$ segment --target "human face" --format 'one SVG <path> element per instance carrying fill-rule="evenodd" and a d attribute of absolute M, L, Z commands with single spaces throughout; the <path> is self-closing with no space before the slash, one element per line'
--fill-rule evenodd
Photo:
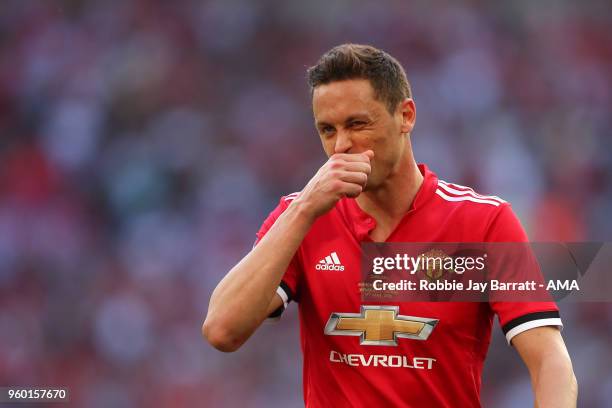
<path fill-rule="evenodd" d="M 371 161 L 372 171 L 367 183 L 366 190 L 372 190 L 382 185 L 399 167 L 408 143 L 406 136 L 413 128 L 415 117 L 414 104 L 411 99 L 407 99 L 399 104 L 394 113 L 390 114 L 385 104 L 375 98 L 375 93 L 368 79 L 352 79 L 351 80 L 337 81 L 315 87 L 313 94 L 313 109 L 315 124 L 327 156 L 337 153 L 361 153 L 371 149 L 374 153 L 374 157 Z"/>

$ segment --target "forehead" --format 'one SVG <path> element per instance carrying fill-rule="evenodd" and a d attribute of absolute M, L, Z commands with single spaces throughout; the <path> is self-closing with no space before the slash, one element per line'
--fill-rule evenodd
<path fill-rule="evenodd" d="M 312 103 L 315 120 L 319 122 L 329 122 L 341 121 L 346 117 L 357 113 L 366 114 L 375 114 L 386 107 L 382 103 L 375 98 L 375 94 L 369 80 L 363 79 L 350 79 L 352 80 L 337 81 L 322 85 L 317 86 L 314 90 Z"/>

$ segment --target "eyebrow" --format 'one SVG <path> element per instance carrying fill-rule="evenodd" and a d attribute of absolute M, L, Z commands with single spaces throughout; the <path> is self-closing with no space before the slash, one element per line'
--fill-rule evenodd
<path fill-rule="evenodd" d="M 345 123 L 349 123 L 356 120 L 361 120 L 365 119 L 367 120 L 371 120 L 371 116 L 366 113 L 356 113 L 358 114 L 353 114 L 347 118 L 344 122 Z M 323 121 L 319 122 L 315 121 L 315 125 L 318 129 L 319 128 L 323 126 L 330 126 L 332 125 L 328 123 Z"/>

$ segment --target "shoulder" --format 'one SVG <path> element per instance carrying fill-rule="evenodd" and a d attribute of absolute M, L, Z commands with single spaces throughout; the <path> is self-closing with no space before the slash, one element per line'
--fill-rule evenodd
<path fill-rule="evenodd" d="M 292 200 L 293 201 L 296 197 L 297 198 L 301 192 L 294 192 L 289 194 L 288 194 L 281 197 L 280 202 L 282 203 L 286 203 L 286 206 L 288 206 Z"/>
<path fill-rule="evenodd" d="M 476 192 L 473 188 L 454 183 L 450 183 L 443 180 L 438 180 L 434 198 L 440 213 L 464 226 L 469 233 L 486 241 L 498 241 L 519 242 L 526 241 L 527 237 L 521 224 L 511 207 L 510 203 L 496 195 L 487 195 Z"/>
<path fill-rule="evenodd" d="M 257 243 L 267 232 L 280 216 L 288 207 L 293 200 L 298 197 L 300 192 L 293 192 L 295 193 L 288 194 L 281 197 L 277 205 L 268 215 L 257 233 L 257 240 L 254 242 Z"/>
<path fill-rule="evenodd" d="M 300 192 L 295 192 L 285 195 L 281 196 L 277 205 L 269 214 L 265 222 L 274 222 L 289 206 L 293 200 L 297 198 Z"/>
<path fill-rule="evenodd" d="M 294 192 L 289 194 L 281 196 L 278 204 L 276 208 L 273 212 L 278 212 L 278 215 L 287 209 L 293 200 L 294 200 L 299 196 L 300 192 Z"/>
<path fill-rule="evenodd" d="M 505 204 L 509 204 L 503 199 L 494 195 L 485 195 L 477 193 L 473 188 L 454 183 L 450 183 L 443 180 L 439 179 L 437 183 L 435 194 L 443 201 L 457 205 L 483 210 L 489 209 L 490 210 L 501 207 Z"/>

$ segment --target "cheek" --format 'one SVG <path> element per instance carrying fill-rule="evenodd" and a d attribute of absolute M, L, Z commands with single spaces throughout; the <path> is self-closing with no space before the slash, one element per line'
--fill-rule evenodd
<path fill-rule="evenodd" d="M 325 153 L 328 157 L 332 155 L 334 153 L 335 145 L 335 141 L 331 139 L 325 139 L 321 137 L 322 138 L 320 138 L 323 149 Z"/>
<path fill-rule="evenodd" d="M 373 142 L 373 146 L 375 153 L 375 161 L 378 157 L 378 161 L 382 164 L 393 165 L 396 161 L 399 155 L 400 147 L 397 140 L 392 135 L 388 134 L 383 137 L 376 138 Z"/>

